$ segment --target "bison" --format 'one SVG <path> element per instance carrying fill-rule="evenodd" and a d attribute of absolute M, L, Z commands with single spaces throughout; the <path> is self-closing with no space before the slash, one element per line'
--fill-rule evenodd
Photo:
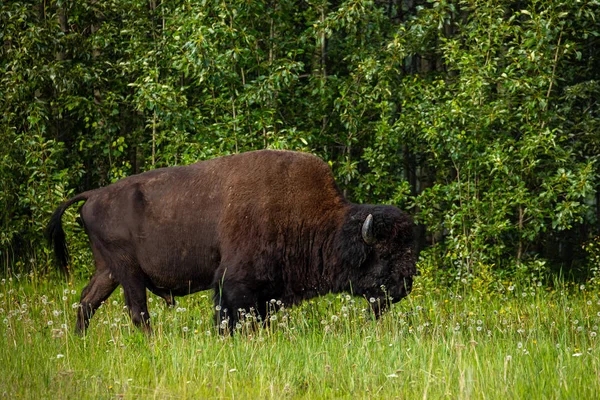
<path fill-rule="evenodd" d="M 121 284 L 133 324 L 150 332 L 146 289 L 165 299 L 171 306 L 175 297 L 213 288 L 217 320 L 230 328 L 236 326 L 242 312 L 252 309 L 265 321 L 270 299 L 277 299 L 289 305 L 330 292 L 348 292 L 370 299 L 377 317 L 390 301 L 395 303 L 409 294 L 416 271 L 413 244 L 413 221 L 407 214 L 390 205 L 360 205 L 351 203 L 341 194 L 327 163 L 310 154 L 290 151 L 261 150 L 221 157 L 189 165 L 157 169 L 128 177 L 106 187 L 84 192 L 61 204 L 51 216 L 47 234 L 62 269 L 68 273 L 68 253 L 61 218 L 66 209 L 74 203 L 85 201 L 80 210 L 81 221 L 89 238 L 96 269 L 89 283 L 82 291 L 75 332 L 84 333 L 95 310 Z"/>

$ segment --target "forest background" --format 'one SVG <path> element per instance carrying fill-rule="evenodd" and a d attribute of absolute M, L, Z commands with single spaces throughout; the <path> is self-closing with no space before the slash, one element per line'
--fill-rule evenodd
<path fill-rule="evenodd" d="M 106 185 L 126 176 L 154 168 L 186 164 L 226 154 L 265 148 L 311 151 L 329 162 L 344 193 L 352 202 L 389 203 L 410 211 L 418 223 L 421 282 L 472 282 L 484 288 L 502 280 L 539 281 L 554 274 L 594 280 L 600 268 L 600 102 L 600 4 L 597 0 L 489 1 L 358 0 L 344 1 L 233 1 L 149 0 L 5 1 L 0 4 L 0 254 L 4 272 L 46 272 L 53 258 L 42 236 L 52 210 L 74 193 Z M 74 207 L 66 221 L 75 272 L 87 275 L 94 266 Z"/>

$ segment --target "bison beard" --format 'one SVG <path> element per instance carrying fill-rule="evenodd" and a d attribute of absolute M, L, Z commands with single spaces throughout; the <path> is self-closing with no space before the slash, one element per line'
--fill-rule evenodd
<path fill-rule="evenodd" d="M 123 179 L 106 187 L 82 193 L 61 204 L 51 217 L 47 232 L 62 270 L 68 272 L 68 254 L 61 219 L 66 208 L 76 202 L 85 201 L 80 213 L 94 256 L 96 271 L 81 295 L 76 331 L 82 334 L 97 308 L 121 283 L 132 321 L 146 331 L 150 331 L 146 289 L 165 299 L 171 306 L 175 297 L 213 288 L 217 321 L 224 321 L 230 329 L 235 326 L 242 312 L 254 309 L 265 321 L 270 299 L 279 299 L 287 305 L 330 292 L 348 292 L 375 300 L 377 317 L 389 301 L 397 302 L 410 292 L 416 271 L 413 247 L 413 223 L 410 217 L 393 206 L 352 204 L 341 195 L 328 165 L 317 157 L 305 153 L 263 150 L 222 157 L 186 166 L 157 169 Z"/>

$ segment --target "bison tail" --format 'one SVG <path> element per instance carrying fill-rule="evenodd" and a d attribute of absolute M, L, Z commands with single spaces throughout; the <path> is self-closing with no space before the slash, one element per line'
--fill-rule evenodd
<path fill-rule="evenodd" d="M 62 203 L 54 212 L 51 217 L 46 230 L 46 237 L 50 245 L 53 249 L 61 271 L 67 276 L 69 275 L 68 265 L 69 259 L 68 249 L 66 243 L 66 239 L 62 224 L 62 216 L 67 208 L 74 203 L 87 200 L 89 196 L 89 192 L 84 192 Z"/>

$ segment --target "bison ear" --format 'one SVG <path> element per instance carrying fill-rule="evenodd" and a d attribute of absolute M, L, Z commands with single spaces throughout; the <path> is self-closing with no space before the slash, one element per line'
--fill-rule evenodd
<path fill-rule="evenodd" d="M 373 233 L 373 218 L 372 214 L 369 214 L 366 218 L 362 226 L 362 231 L 361 229 L 362 237 L 363 239 L 366 244 L 371 245 L 375 242 L 375 239 Z"/>

